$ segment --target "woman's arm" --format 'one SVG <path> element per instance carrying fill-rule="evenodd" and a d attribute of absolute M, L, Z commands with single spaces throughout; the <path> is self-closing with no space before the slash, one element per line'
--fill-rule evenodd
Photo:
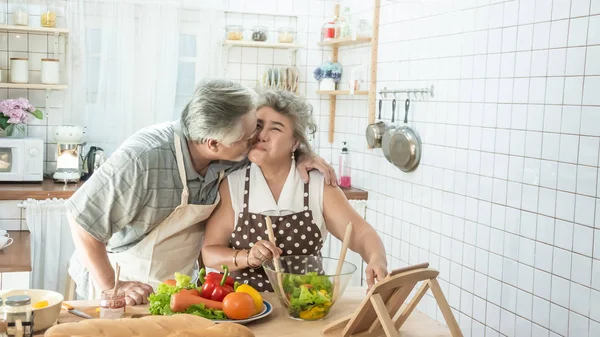
<path fill-rule="evenodd" d="M 324 184 L 323 200 L 324 210 L 324 218 L 329 232 L 339 240 L 343 239 L 348 222 L 352 222 L 352 231 L 350 239 L 349 248 L 359 254 L 367 264 L 367 281 L 369 289 L 373 285 L 375 277 L 380 283 L 387 274 L 387 261 L 385 249 L 382 240 L 373 227 L 364 220 L 353 208 L 340 188 Z"/>
<path fill-rule="evenodd" d="M 229 241 L 234 228 L 234 222 L 235 216 L 231 201 L 231 197 L 229 192 L 228 179 L 224 179 L 219 188 L 220 198 L 220 202 L 213 213 L 206 222 L 205 235 L 202 251 L 202 258 L 205 266 L 222 271 L 221 265 L 227 265 L 230 271 L 234 271 L 259 266 L 264 260 L 280 253 L 280 250 L 269 242 L 262 240 L 254 244 L 251 250 L 242 250 L 238 251 L 229 247 Z M 234 253 L 237 264 L 236 267 L 234 261 Z"/>

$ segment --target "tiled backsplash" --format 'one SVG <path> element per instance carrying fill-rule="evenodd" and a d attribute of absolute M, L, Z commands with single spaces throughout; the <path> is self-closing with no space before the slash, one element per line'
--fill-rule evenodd
<path fill-rule="evenodd" d="M 587 0 L 533 0 L 505 1 L 462 1 L 382 2 L 378 70 L 378 88 L 407 88 L 435 86 L 435 96 L 413 99 L 408 121 L 423 139 L 423 159 L 416 172 L 405 174 L 387 162 L 379 149 L 367 150 L 364 134 L 367 118 L 366 99 L 338 99 L 334 145 L 327 144 L 328 109 L 321 103 L 319 152 L 335 163 L 343 140 L 348 142 L 353 156 L 353 183 L 370 191 L 368 219 L 383 236 L 392 268 L 429 260 L 432 267 L 440 270 L 443 289 L 466 336 L 600 336 L 600 184 L 598 179 L 600 128 L 600 2 Z M 419 308 L 436 319 L 444 320 L 429 295 Z M 355 52 L 340 51 L 340 63 Z M 391 109 L 389 100 L 383 104 L 388 121 Z M 330 16 L 333 3 L 326 2 L 324 11 Z M 406 96 L 399 95 L 400 108 Z"/>

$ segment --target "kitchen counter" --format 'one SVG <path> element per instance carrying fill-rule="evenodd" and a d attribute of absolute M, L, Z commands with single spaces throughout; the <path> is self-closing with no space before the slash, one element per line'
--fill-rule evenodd
<path fill-rule="evenodd" d="M 321 336 L 321 331 L 325 326 L 338 319 L 353 313 L 365 296 L 366 288 L 354 287 L 349 287 L 334 306 L 329 316 L 321 321 L 304 322 L 293 320 L 288 317 L 274 293 L 264 294 L 264 299 L 273 305 L 273 310 L 270 315 L 262 319 L 250 323 L 246 325 L 255 333 L 256 337 L 273 337 L 277 336 L 302 337 L 309 336 L 314 337 Z M 447 327 L 420 312 L 415 310 L 403 325 L 400 331 L 403 337 L 451 337 L 450 332 Z M 96 309 L 100 301 L 67 301 L 73 306 L 93 316 L 97 317 Z M 62 310 L 57 323 L 77 322 L 83 319 Z M 127 307 L 127 315 L 142 315 L 148 313 L 148 305 Z M 39 332 L 34 336 L 43 336 L 43 332 Z"/>
<path fill-rule="evenodd" d="M 31 252 L 30 231 L 8 231 L 9 235 L 14 240 L 12 244 L 4 249 L 0 250 L 0 273 L 11 272 L 28 272 L 32 271 L 31 264 Z"/>
<path fill-rule="evenodd" d="M 0 183 L 0 200 L 25 200 L 29 198 L 40 200 L 44 200 L 48 198 L 67 199 L 83 184 L 83 182 L 66 184 L 62 183 L 55 183 L 53 179 L 45 178 L 43 182 L 15 183 Z M 342 190 L 349 200 L 368 200 L 368 192 L 354 187 L 349 188 L 342 188 Z"/>

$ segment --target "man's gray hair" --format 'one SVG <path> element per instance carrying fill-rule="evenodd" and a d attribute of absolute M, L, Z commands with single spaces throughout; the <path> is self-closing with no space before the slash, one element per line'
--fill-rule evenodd
<path fill-rule="evenodd" d="M 309 154 L 313 152 L 307 136 L 316 133 L 317 127 L 312 116 L 313 106 L 305 99 L 297 96 L 288 91 L 282 90 L 268 89 L 260 92 L 257 109 L 264 107 L 269 107 L 285 116 L 289 117 L 293 123 L 293 127 L 294 137 L 300 144 L 296 151 L 296 158 L 301 153 Z"/>
<path fill-rule="evenodd" d="M 230 145 L 242 139 L 244 135 L 243 123 L 240 121 L 242 117 L 256 107 L 256 93 L 250 89 L 236 82 L 224 79 L 208 79 L 199 84 L 193 96 L 182 112 L 181 121 L 182 130 L 187 139 L 201 144 L 211 138 L 225 145 Z"/>

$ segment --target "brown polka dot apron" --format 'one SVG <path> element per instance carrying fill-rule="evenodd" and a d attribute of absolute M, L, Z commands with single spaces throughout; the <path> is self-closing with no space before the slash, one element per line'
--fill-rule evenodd
<path fill-rule="evenodd" d="M 323 244 L 323 240 L 320 229 L 313 220 L 312 212 L 309 208 L 309 184 L 304 184 L 304 206 L 301 212 L 283 216 L 271 216 L 274 236 L 276 245 L 283 251 L 282 256 L 299 255 L 306 255 L 321 256 L 321 251 Z M 268 240 L 268 232 L 266 228 L 266 215 L 249 212 L 250 170 L 252 166 L 248 166 L 245 179 L 243 211 L 239 213 L 238 220 L 230 239 L 230 247 L 238 250 L 251 249 L 255 242 L 262 240 Z M 240 283 L 247 283 L 259 291 L 272 292 L 272 287 L 262 267 L 239 270 L 231 273 L 232 277 Z M 297 266 L 288 266 L 292 269 L 296 268 L 295 273 L 305 273 Z"/>

